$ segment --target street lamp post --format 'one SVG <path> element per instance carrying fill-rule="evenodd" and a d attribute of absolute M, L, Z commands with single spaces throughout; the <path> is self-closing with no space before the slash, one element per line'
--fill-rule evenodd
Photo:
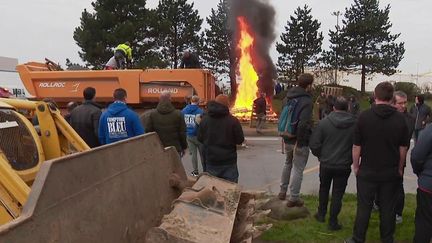
<path fill-rule="evenodd" d="M 337 79 L 338 71 L 338 61 L 339 63 L 338 56 L 339 38 L 339 17 L 341 14 L 341 12 L 339 11 L 335 11 L 331 13 L 333 14 L 331 15 L 336 16 L 337 20 L 336 25 L 337 45 L 335 53 L 335 60 L 336 64 L 335 75 L 335 84 L 337 84 L 338 78 Z"/>
<path fill-rule="evenodd" d="M 419 63 L 415 63 L 417 64 L 417 69 L 416 80 L 416 84 L 418 87 L 419 73 Z"/>

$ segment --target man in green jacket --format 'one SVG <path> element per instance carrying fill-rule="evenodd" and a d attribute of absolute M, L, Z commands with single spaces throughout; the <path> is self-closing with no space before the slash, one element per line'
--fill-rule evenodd
<path fill-rule="evenodd" d="M 162 92 L 156 109 L 152 111 L 147 119 L 145 119 L 145 124 L 146 132 L 156 132 L 158 135 L 164 147 L 174 146 L 182 157 L 187 146 L 186 133 L 186 126 L 183 114 L 178 110 L 175 109 L 171 102 L 171 94 L 167 91 Z"/>

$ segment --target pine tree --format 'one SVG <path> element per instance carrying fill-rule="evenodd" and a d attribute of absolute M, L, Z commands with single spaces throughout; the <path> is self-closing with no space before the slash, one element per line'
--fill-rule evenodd
<path fill-rule="evenodd" d="M 339 31 L 330 31 L 329 35 L 331 44 L 331 50 L 324 55 L 327 65 L 332 66 L 338 65 L 342 70 L 351 71 L 361 71 L 361 91 L 365 93 L 365 82 L 367 74 L 380 73 L 387 75 L 391 75 L 395 73 L 398 66 L 403 57 L 405 50 L 403 42 L 399 43 L 395 42 L 401 34 L 391 34 L 390 29 L 392 25 L 389 20 L 390 4 L 383 9 L 379 9 L 379 0 L 354 0 L 354 4 L 347 8 L 342 21 L 342 26 Z M 336 62 L 336 56 L 338 57 Z"/>
<path fill-rule="evenodd" d="M 276 48 L 280 55 L 278 59 L 278 69 L 281 74 L 291 79 L 296 79 L 300 74 L 304 72 L 305 67 L 310 67 L 315 65 L 317 60 L 317 55 L 321 52 L 321 48 L 323 37 L 322 32 L 319 31 L 321 25 L 319 21 L 313 18 L 311 14 L 311 9 L 306 5 L 302 8 L 298 7 L 294 12 L 294 16 L 290 16 L 290 20 L 287 21 L 287 25 L 285 27 L 285 32 L 281 34 L 281 43 L 277 43 Z"/>
<path fill-rule="evenodd" d="M 70 70 L 88 70 L 88 68 L 77 63 L 72 63 L 69 58 L 66 58 L 66 62 L 65 64 L 67 68 L 65 69 Z"/>
<path fill-rule="evenodd" d="M 204 39 L 205 43 L 203 50 L 204 65 L 215 73 L 219 78 L 223 78 L 224 75 L 228 74 L 230 79 L 231 92 L 236 92 L 231 89 L 236 88 L 235 65 L 236 59 L 231 47 L 233 40 L 233 31 L 229 29 L 228 20 L 229 9 L 228 0 L 220 0 L 217 6 L 217 9 L 212 9 L 210 16 L 206 18 L 209 28 L 204 31 L 205 35 Z"/>
<path fill-rule="evenodd" d="M 156 67 L 167 66 L 160 59 L 157 52 L 153 51 L 155 44 L 155 12 L 146 8 L 146 0 L 125 0 L 121 1 L 103 0 L 97 0 L 92 3 L 95 12 L 90 12 L 85 9 L 82 13 L 80 26 L 75 29 L 74 34 L 74 39 L 81 49 L 79 55 L 86 64 L 97 69 L 102 68 L 113 54 L 113 50 L 119 43 L 130 42 L 133 52 L 134 66 L 139 68 L 148 67 Z"/>
<path fill-rule="evenodd" d="M 202 20 L 199 15 L 197 10 L 194 9 L 194 3 L 188 4 L 185 0 L 160 0 L 156 12 L 158 19 L 158 27 L 160 28 L 158 31 L 158 45 L 162 52 L 165 61 L 168 62 L 171 67 L 176 68 L 178 67 L 178 63 L 182 52 L 188 49 L 193 52 L 199 52 L 201 48 L 201 41 L 199 32 L 201 29 Z"/>

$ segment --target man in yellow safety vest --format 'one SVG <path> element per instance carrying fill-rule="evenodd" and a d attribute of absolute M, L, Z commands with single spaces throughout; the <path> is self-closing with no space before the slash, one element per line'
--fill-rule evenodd
<path fill-rule="evenodd" d="M 105 69 L 124 69 L 129 66 L 131 65 L 132 57 L 132 50 L 130 46 L 129 42 L 124 42 L 126 43 L 120 44 L 116 47 L 114 51 L 114 55 L 108 62 L 105 66 Z"/>

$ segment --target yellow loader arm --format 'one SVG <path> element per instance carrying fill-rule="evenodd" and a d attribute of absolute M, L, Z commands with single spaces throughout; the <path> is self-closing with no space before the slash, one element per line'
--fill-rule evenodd
<path fill-rule="evenodd" d="M 21 212 L 22 207 L 26 201 L 30 192 L 30 188 L 18 175 L 11 167 L 3 153 L 0 151 L 0 212 L 0 225 L 4 224 L 19 216 Z"/>
<path fill-rule="evenodd" d="M 90 149 L 87 145 L 62 117 L 59 110 L 51 104 L 43 102 L 39 102 L 14 99 L 0 99 L 0 224 L 3 224 L 19 216 L 22 208 L 28 197 L 30 190 L 30 186 L 33 182 L 42 163 L 47 160 L 58 158 L 77 151 L 85 151 Z M 30 120 L 17 111 L 25 111 L 36 116 L 39 123 L 39 134 Z"/>
<path fill-rule="evenodd" d="M 253 196 L 242 192 L 237 184 L 203 174 L 195 181 L 187 177 L 179 155 L 174 147 L 164 148 L 157 134 L 150 133 L 96 148 L 91 150 L 66 122 L 56 107 L 51 104 L 18 100 L 0 99 L 0 242 L 28 243 L 65 242 L 93 243 L 144 242 L 188 243 L 210 242 L 227 243 L 232 242 L 251 243 L 254 206 Z M 39 133 L 27 118 L 16 111 L 21 109 L 30 110 L 39 120 Z M 85 151 L 67 156 L 76 151 Z"/>

